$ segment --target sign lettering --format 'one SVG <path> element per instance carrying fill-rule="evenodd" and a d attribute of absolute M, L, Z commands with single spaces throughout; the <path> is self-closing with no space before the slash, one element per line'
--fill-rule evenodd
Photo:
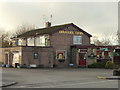
<path fill-rule="evenodd" d="M 59 33 L 64 34 L 74 34 L 79 35 L 83 35 L 83 32 L 81 32 L 75 31 L 77 32 L 71 31 L 59 31 Z"/>

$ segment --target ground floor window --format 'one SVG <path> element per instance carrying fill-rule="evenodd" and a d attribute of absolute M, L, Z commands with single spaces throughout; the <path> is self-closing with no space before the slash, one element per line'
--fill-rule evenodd
<path fill-rule="evenodd" d="M 36 51 L 34 54 L 34 59 L 38 59 L 39 57 L 39 55 Z"/>

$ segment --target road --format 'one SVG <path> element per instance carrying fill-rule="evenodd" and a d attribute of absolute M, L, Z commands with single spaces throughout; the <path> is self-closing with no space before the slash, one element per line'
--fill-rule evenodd
<path fill-rule="evenodd" d="M 13 81 L 18 82 L 18 84 L 11 86 L 7 87 L 10 88 L 118 88 L 118 81 L 116 80 L 110 80 L 98 79 L 95 77 L 100 76 L 112 76 L 112 70 L 108 69 L 91 69 L 85 68 L 69 69 L 71 68 L 63 69 L 25 69 L 7 68 L 3 68 L 2 71 L 2 76 L 3 82 L 6 81 Z"/>

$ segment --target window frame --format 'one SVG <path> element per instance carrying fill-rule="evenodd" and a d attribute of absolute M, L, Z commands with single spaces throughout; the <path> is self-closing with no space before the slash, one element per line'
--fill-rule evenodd
<path fill-rule="evenodd" d="M 73 44 L 76 45 L 82 44 L 82 36 L 74 35 L 73 38 Z M 80 42 L 78 42 L 79 41 L 74 39 L 76 38 L 77 40 L 79 36 L 80 40 Z M 77 42 L 77 43 L 75 42 L 76 40 Z"/>
<path fill-rule="evenodd" d="M 39 59 L 39 53 L 38 52 L 34 52 L 33 57 L 35 59 Z M 37 54 L 37 56 L 34 55 Z"/>

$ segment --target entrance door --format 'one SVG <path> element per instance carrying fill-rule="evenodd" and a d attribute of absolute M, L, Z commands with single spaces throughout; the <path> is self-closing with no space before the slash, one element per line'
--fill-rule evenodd
<path fill-rule="evenodd" d="M 8 55 L 9 57 L 8 53 L 5 53 L 5 64 L 8 64 L 8 57 L 9 59 Z"/>
<path fill-rule="evenodd" d="M 13 67 L 17 67 L 17 65 L 18 65 L 20 61 L 19 60 L 19 52 L 14 52 L 13 55 L 13 60 L 12 65 Z"/>
<path fill-rule="evenodd" d="M 79 65 L 82 66 L 86 66 L 86 53 L 79 53 Z"/>

